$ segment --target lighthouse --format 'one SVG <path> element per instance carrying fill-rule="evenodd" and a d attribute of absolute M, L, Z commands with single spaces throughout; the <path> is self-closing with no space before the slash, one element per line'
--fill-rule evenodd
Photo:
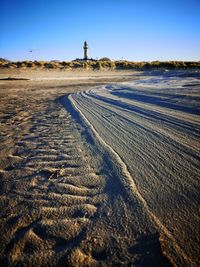
<path fill-rule="evenodd" d="M 84 60 L 88 60 L 88 45 L 86 41 L 85 40 L 83 48 L 84 50 Z"/>

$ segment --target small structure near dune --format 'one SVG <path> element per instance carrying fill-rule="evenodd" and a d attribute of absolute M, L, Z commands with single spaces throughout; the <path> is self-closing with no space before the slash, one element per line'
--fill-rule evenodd
<path fill-rule="evenodd" d="M 111 61 L 111 59 L 107 57 L 102 57 L 104 58 L 99 59 L 99 61 Z"/>

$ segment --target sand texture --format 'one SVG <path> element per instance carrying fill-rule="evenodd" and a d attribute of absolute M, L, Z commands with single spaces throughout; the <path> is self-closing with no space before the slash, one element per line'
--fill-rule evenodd
<path fill-rule="evenodd" d="M 130 73 L 126 72 L 96 73 L 71 73 L 66 75 L 52 72 L 45 73 L 11 73 L 1 73 L 0 77 L 27 78 L 31 80 L 0 80 L 0 130 L 1 134 L 0 153 L 0 233 L 0 266 L 199 266 L 199 239 L 200 235 L 199 222 L 200 133 L 200 85 L 198 72 Z"/>

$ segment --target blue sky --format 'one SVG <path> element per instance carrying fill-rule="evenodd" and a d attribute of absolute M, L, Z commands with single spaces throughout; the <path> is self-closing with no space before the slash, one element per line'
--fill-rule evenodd
<path fill-rule="evenodd" d="M 83 43 L 86 39 L 89 44 L 89 56 L 94 58 L 109 57 L 112 59 L 124 59 L 136 61 L 169 60 L 200 60 L 200 0 L 101 0 L 103 1 L 94 0 L 0 0 L 0 56 L 12 60 L 23 60 L 27 59 L 36 60 L 71 60 L 79 57 L 83 57 Z M 31 54 L 30 49 L 36 49 Z"/>

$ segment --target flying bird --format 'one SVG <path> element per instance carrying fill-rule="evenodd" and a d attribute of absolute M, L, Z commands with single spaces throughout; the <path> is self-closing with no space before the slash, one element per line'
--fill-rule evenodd
<path fill-rule="evenodd" d="M 28 51 L 31 52 L 31 53 L 39 49 L 32 49 Z"/>

